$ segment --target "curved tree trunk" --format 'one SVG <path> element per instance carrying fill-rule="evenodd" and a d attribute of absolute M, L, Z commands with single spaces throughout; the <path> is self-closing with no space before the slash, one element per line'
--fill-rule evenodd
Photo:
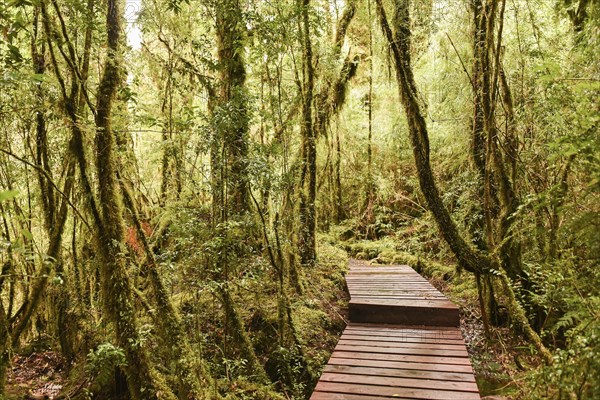
<path fill-rule="evenodd" d="M 396 68 L 396 77 L 398 82 L 401 100 L 408 121 L 409 133 L 421 189 L 432 213 L 444 238 L 456 256 L 461 266 L 471 272 L 481 272 L 489 270 L 492 266 L 492 261 L 490 257 L 476 250 L 468 244 L 459 232 L 457 226 L 444 205 L 434 178 L 430 163 L 430 149 L 426 123 L 419 106 L 416 86 L 411 68 L 410 53 L 410 33 L 408 7 L 408 0 L 396 0 L 396 35 L 393 34 L 388 22 L 381 0 L 375 0 L 382 30 L 390 45 Z"/>
<path fill-rule="evenodd" d="M 427 126 L 419 105 L 417 91 L 410 60 L 410 41 L 409 4 L 408 0 L 396 0 L 395 35 L 391 29 L 381 0 L 375 0 L 380 21 L 382 31 L 390 46 L 395 65 L 396 75 L 402 104 L 407 118 L 411 143 L 421 190 L 436 221 L 442 235 L 457 259 L 460 266 L 473 273 L 478 274 L 488 273 L 492 270 L 500 270 L 500 264 L 498 260 L 472 247 L 460 233 L 449 212 L 444 205 L 434 178 L 430 163 L 430 154 Z M 552 355 L 545 347 L 537 334 L 531 327 L 521 305 L 517 302 L 512 288 L 507 282 L 506 275 L 500 274 L 509 298 L 509 308 L 513 316 L 547 362 L 552 363 Z"/>
<path fill-rule="evenodd" d="M 157 307 L 157 321 L 168 354 L 176 368 L 179 384 L 178 397 L 185 399 L 202 399 L 210 397 L 210 390 L 214 383 L 203 361 L 194 362 L 195 355 L 191 348 L 179 316 L 168 294 L 158 270 L 158 264 L 146 237 L 146 233 L 142 227 L 132 196 L 122 181 L 121 188 L 125 205 L 129 209 L 132 220 L 146 257 L 145 268 L 151 283 Z M 203 381 L 201 385 L 198 373 Z"/>

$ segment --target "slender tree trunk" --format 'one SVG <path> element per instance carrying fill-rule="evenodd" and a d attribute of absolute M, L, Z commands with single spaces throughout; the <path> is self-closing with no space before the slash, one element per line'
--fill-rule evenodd
<path fill-rule="evenodd" d="M 7 373 L 8 367 L 10 363 L 10 343 L 9 338 L 10 336 L 8 319 L 4 307 L 4 303 L 0 300 L 0 396 L 4 395 L 4 391 L 7 379 Z"/>
<path fill-rule="evenodd" d="M 521 282 L 525 288 L 529 286 L 528 278 L 523 269 L 521 258 L 521 250 L 519 240 L 512 234 L 511 229 L 514 223 L 513 216 L 518 207 L 519 203 L 513 180 L 516 170 L 512 160 L 516 160 L 516 151 L 512 136 L 513 128 L 513 115 L 512 97 L 500 63 L 500 57 L 505 4 L 505 0 L 498 11 L 498 3 L 494 1 L 482 0 L 479 28 L 483 31 L 476 65 L 480 69 L 481 81 L 481 106 L 483 117 L 483 126 L 485 134 L 486 156 L 485 160 L 486 186 L 487 193 L 486 198 L 490 201 L 494 183 L 497 182 L 497 191 L 501 212 L 498 232 L 488 245 L 494 247 L 494 243 L 499 243 L 502 266 L 512 280 Z M 496 107 L 499 85 L 502 90 L 502 100 L 507 112 L 507 119 L 510 124 L 507 134 L 508 142 L 501 144 L 496 125 Z M 496 18 L 499 22 L 497 36 L 494 33 Z M 492 230 L 491 221 L 487 221 L 488 227 L 488 232 Z M 508 157 L 503 157 L 501 147 Z M 508 168 L 512 164 L 512 173 Z"/>
<path fill-rule="evenodd" d="M 317 155 L 316 142 L 316 132 L 313 124 L 312 107 L 315 75 L 314 70 L 309 16 L 310 0 L 301 0 L 301 20 L 303 43 L 303 64 L 304 74 L 302 115 L 303 159 L 300 201 L 300 241 L 299 246 L 302 265 L 313 265 L 316 261 L 316 168 L 316 159 Z"/>
<path fill-rule="evenodd" d="M 368 239 L 377 236 L 372 228 L 374 220 L 373 207 L 375 199 L 375 188 L 373 172 L 372 141 L 373 134 L 372 130 L 373 126 L 373 75 L 374 71 L 373 56 L 372 12 L 372 7 L 371 0 L 368 0 L 367 4 L 369 31 L 369 76 L 368 80 L 369 84 L 367 103 L 368 125 L 367 150 L 367 171 L 365 197 L 363 208 L 362 218 L 365 229 L 365 234 Z"/>
<path fill-rule="evenodd" d="M 97 227 L 96 241 L 101 261 L 101 276 L 105 309 L 114 324 L 118 344 L 125 352 L 127 363 L 125 369 L 131 396 L 134 400 L 149 399 L 175 399 L 175 397 L 154 369 L 145 350 L 141 344 L 133 303 L 132 287 L 127 271 L 127 265 L 121 247 L 124 243 L 124 232 L 122 216 L 122 207 L 118 184 L 116 179 L 115 138 L 112 128 L 111 112 L 121 73 L 119 44 L 123 9 L 121 0 L 108 0 L 106 21 L 107 31 L 107 54 L 103 71 L 98 90 L 96 112 L 96 170 L 98 178 L 102 183 L 99 187 L 100 208 L 102 224 Z"/>
<path fill-rule="evenodd" d="M 40 109 L 36 116 L 36 155 L 38 179 L 42 196 L 42 206 L 44 213 L 44 225 L 48 234 L 49 242 L 46 253 L 47 257 L 30 292 L 19 311 L 10 331 L 12 346 L 17 345 L 31 318 L 46 291 L 48 280 L 54 266 L 60 274 L 61 267 L 60 250 L 68 209 L 67 204 L 73 186 L 73 161 L 70 157 L 67 162 L 65 182 L 62 192 L 63 197 L 61 202 L 57 204 L 55 189 L 51 183 L 52 179 L 52 172 L 49 164 L 48 143 L 45 121 L 42 111 Z M 32 40 L 32 56 L 34 64 L 34 71 L 41 74 L 45 72 L 44 45 L 41 54 L 38 50 L 37 40 L 39 15 L 43 8 L 37 7 L 34 14 L 34 34 Z M 41 90 L 37 95 L 42 96 Z M 67 358 L 70 352 L 66 351 Z"/>
<path fill-rule="evenodd" d="M 339 129 L 336 129 L 335 144 L 336 144 L 335 165 L 335 185 L 336 193 L 335 197 L 336 211 L 336 222 L 339 223 L 346 218 L 346 213 L 344 208 L 342 191 L 341 174 L 341 158 L 342 160 L 341 141 L 339 131 Z"/>
<path fill-rule="evenodd" d="M 215 384 L 202 360 L 196 363 L 193 359 L 198 356 L 192 351 L 179 316 L 169 297 L 161 277 L 158 271 L 158 264 L 147 240 L 145 232 L 137 216 L 137 211 L 132 197 L 127 188 L 122 183 L 121 188 L 126 207 L 129 208 L 131 217 L 146 257 L 146 271 L 149 277 L 157 307 L 158 318 L 156 319 L 161 329 L 161 335 L 167 351 L 176 368 L 179 384 L 178 397 L 184 399 L 203 399 L 210 396 L 209 390 Z M 203 381 L 202 384 L 198 377 L 198 371 Z"/>
<path fill-rule="evenodd" d="M 172 175 L 172 155 L 174 148 L 172 127 L 173 123 L 172 118 L 172 74 L 173 72 L 171 67 L 172 57 L 171 53 L 169 48 L 169 61 L 166 73 L 167 74 L 166 79 L 163 102 L 161 107 L 161 111 L 164 121 L 162 131 L 162 146 L 161 179 L 161 187 L 159 204 L 164 207 L 167 201 Z"/>
<path fill-rule="evenodd" d="M 222 160 L 214 159 L 225 164 L 226 174 L 221 174 L 217 188 L 225 185 L 227 200 L 227 209 L 234 214 L 241 214 L 248 211 L 250 206 L 248 167 L 248 143 L 249 123 L 248 100 L 245 86 L 246 72 L 243 58 L 244 50 L 243 42 L 245 34 L 245 24 L 239 0 L 225 0 L 218 3 L 216 7 L 216 21 L 217 43 L 220 76 L 221 80 L 215 121 L 218 143 L 222 143 L 224 155 Z"/>

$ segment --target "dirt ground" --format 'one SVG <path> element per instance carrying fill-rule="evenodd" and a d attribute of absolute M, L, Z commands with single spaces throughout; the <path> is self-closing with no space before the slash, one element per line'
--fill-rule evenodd
<path fill-rule="evenodd" d="M 43 351 L 45 352 L 33 353 L 29 356 L 17 355 L 14 356 L 11 370 L 9 371 L 6 389 L 6 399 L 53 399 L 57 398 L 64 385 L 65 379 L 65 368 L 66 364 L 60 353 L 52 351 Z"/>

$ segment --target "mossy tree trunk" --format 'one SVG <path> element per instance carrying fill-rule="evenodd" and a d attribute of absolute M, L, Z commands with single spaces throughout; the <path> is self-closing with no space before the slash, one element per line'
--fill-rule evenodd
<path fill-rule="evenodd" d="M 299 194 L 300 198 L 299 211 L 300 218 L 299 249 L 301 264 L 305 266 L 313 265 L 316 261 L 316 159 L 317 155 L 316 142 L 316 131 L 313 121 L 313 101 L 315 81 L 315 76 L 309 16 L 310 0 L 299 0 L 302 35 L 303 57 L 302 111 L 301 131 L 302 139 L 302 162 Z"/>
<path fill-rule="evenodd" d="M 430 162 L 430 150 L 427 126 L 418 101 L 418 94 L 412 70 L 410 52 L 410 35 L 409 0 L 398 0 L 394 1 L 395 11 L 395 33 L 390 27 L 382 0 L 375 0 L 379 17 L 381 29 L 390 47 L 395 66 L 396 76 L 401 100 L 408 123 L 409 135 L 421 190 L 436 221 L 440 232 L 457 259 L 460 266 L 475 274 L 486 274 L 493 270 L 500 271 L 500 263 L 496 258 L 476 249 L 467 242 L 459 231 L 448 210 L 444 205 L 434 178 Z M 543 344 L 540 338 L 530 325 L 521 305 L 517 302 L 511 286 L 505 284 L 509 299 L 509 307 L 512 315 L 547 362 L 552 362 L 552 355 Z M 507 280 L 504 274 L 500 273 L 504 284 Z"/>
<path fill-rule="evenodd" d="M 36 165 L 31 164 L 36 168 L 39 185 L 44 226 L 48 236 L 48 245 L 44 262 L 40 268 L 31 290 L 26 293 L 23 303 L 16 314 L 11 319 L 6 321 L 2 332 L 10 336 L 10 342 L 13 347 L 17 346 L 31 319 L 42 300 L 48 285 L 49 278 L 53 271 L 53 267 L 59 276 L 62 271 L 61 246 L 64 229 L 68 213 L 68 204 L 74 184 L 73 178 L 75 165 L 72 157 L 68 156 L 65 168 L 65 176 L 62 191 L 54 182 L 50 162 L 46 122 L 42 105 L 43 101 L 43 88 L 39 87 L 36 93 L 39 104 L 36 114 Z M 46 69 L 45 48 L 44 40 L 40 32 L 40 15 L 44 13 L 45 7 L 43 3 L 34 9 L 31 49 L 32 53 L 33 69 L 36 74 L 44 74 Z M 65 340 L 65 336 L 59 335 L 61 346 L 67 359 L 72 358 L 73 354 L 70 342 Z M 63 310 L 57 309 L 57 316 L 64 317 Z"/>
<path fill-rule="evenodd" d="M 214 137 L 211 149 L 211 165 L 213 177 L 213 220 L 215 224 L 225 223 L 233 219 L 238 219 L 251 210 L 251 197 L 248 170 L 249 126 L 248 93 L 245 85 L 246 79 L 246 69 L 243 56 L 245 49 L 246 25 L 240 0 L 225 0 L 214 3 L 217 40 L 217 48 L 219 80 L 218 87 L 214 94 L 214 103 L 210 106 L 213 122 Z M 228 250 L 223 249 L 216 261 L 222 271 L 214 278 L 219 281 L 218 298 L 223 306 L 225 317 L 225 324 L 233 338 L 234 346 L 247 362 L 248 371 L 256 376 L 259 381 L 267 383 L 268 379 L 263 367 L 260 363 L 231 293 L 229 282 L 230 270 Z"/>
<path fill-rule="evenodd" d="M 127 264 L 122 247 L 124 243 L 124 231 L 121 199 L 116 177 L 115 135 L 112 129 L 112 107 L 122 72 L 120 61 L 121 20 L 123 11 L 122 0 L 108 0 L 106 17 L 107 39 L 107 52 L 98 91 L 95 122 L 96 126 L 95 144 L 96 148 L 96 171 L 98 178 L 102 183 L 99 187 L 99 196 L 101 223 L 96 226 L 96 246 L 102 262 L 101 269 L 101 277 L 105 310 L 114 325 L 118 345 L 124 350 L 127 362 L 125 369 L 130 393 L 133 399 L 175 399 L 174 395 L 153 367 L 139 335 L 133 302 L 132 287 L 127 271 Z"/>
<path fill-rule="evenodd" d="M 524 269 L 521 258 L 521 242 L 513 230 L 515 214 L 520 204 L 517 185 L 518 180 L 516 132 L 513 101 L 507 78 L 501 64 L 501 48 L 505 3 L 487 0 L 474 0 L 471 4 L 473 13 L 474 31 L 474 44 L 473 84 L 474 92 L 473 157 L 481 179 L 479 191 L 483 204 L 484 217 L 476 227 L 486 232 L 475 242 L 480 249 L 498 249 L 502 267 L 513 282 L 517 283 L 528 291 L 532 288 L 529 279 Z M 505 117 L 505 135 L 500 134 L 495 110 L 502 105 Z M 495 299 L 489 298 L 489 308 L 492 322 L 496 322 L 497 311 Z M 493 282 L 493 278 L 484 281 Z M 497 218 L 492 217 L 499 214 Z"/>
<path fill-rule="evenodd" d="M 482 57 L 487 41 L 487 21 L 490 11 L 489 2 L 478 0 L 471 0 L 471 10 L 473 14 L 473 64 L 472 68 L 473 114 L 471 144 L 471 157 L 478 176 L 478 197 L 475 202 L 474 212 L 481 214 L 482 218 L 476 218 L 473 224 L 469 227 L 473 242 L 479 250 L 486 251 L 493 243 L 493 220 L 492 215 L 497 214 L 496 187 L 492 176 L 488 168 L 483 106 L 484 96 L 483 88 Z M 477 274 L 477 281 L 480 305 L 486 334 L 489 332 L 490 316 L 493 323 L 497 320 L 498 310 L 498 305 L 492 291 L 493 280 L 490 276 L 482 279 L 481 274 Z"/>
<path fill-rule="evenodd" d="M 212 168 L 218 171 L 216 187 L 224 196 L 219 195 L 213 202 L 222 207 L 226 214 L 242 214 L 248 211 L 250 206 L 249 183 L 247 169 L 248 163 L 249 119 L 247 91 L 245 87 L 246 71 L 243 57 L 245 32 L 246 28 L 239 0 L 225 0 L 215 4 L 217 42 L 218 68 L 220 79 L 216 102 L 213 114 L 213 123 L 215 127 L 215 139 L 214 160 Z"/>
<path fill-rule="evenodd" d="M 479 177 L 479 183 L 478 196 L 483 200 L 481 208 L 475 211 L 482 213 L 483 218 L 478 218 L 472 227 L 474 242 L 479 249 L 484 250 L 488 248 L 487 242 L 491 241 L 492 213 L 491 209 L 494 205 L 491 195 L 495 192 L 493 183 L 486 171 L 486 143 L 484 129 L 483 101 L 481 61 L 481 55 L 487 39 L 486 22 L 489 12 L 486 1 L 472 0 L 471 5 L 473 16 L 473 50 L 472 83 L 474 103 L 473 110 L 471 145 L 471 157 Z"/>
<path fill-rule="evenodd" d="M 0 396 L 4 395 L 4 389 L 6 384 L 7 378 L 7 373 L 8 367 L 10 363 L 10 339 L 9 324 L 6 312 L 4 307 L 4 303 L 0 301 Z M 0 294 L 1 292 L 1 286 L 0 288 Z"/>
<path fill-rule="evenodd" d="M 491 267 L 491 258 L 476 250 L 468 244 L 460 233 L 456 224 L 452 219 L 449 212 L 444 205 L 435 181 L 430 163 L 430 148 L 426 123 L 419 105 L 417 91 L 411 66 L 410 49 L 410 33 L 408 1 L 404 0 L 395 1 L 396 11 L 396 33 L 394 34 L 390 26 L 381 0 L 376 0 L 377 10 L 384 35 L 390 45 L 396 68 L 396 78 L 398 82 L 401 101 L 408 121 L 409 132 L 421 190 L 444 238 L 456 256 L 461 266 L 471 272 L 483 271 Z"/>
<path fill-rule="evenodd" d="M 202 399 L 216 397 L 211 395 L 210 391 L 214 383 L 203 360 L 195 361 L 196 353 L 192 351 L 182 323 L 178 313 L 170 299 L 167 289 L 158 270 L 159 266 L 148 241 L 141 223 L 137 216 L 138 214 L 133 198 L 125 184 L 121 181 L 121 188 L 125 204 L 128 209 L 146 258 L 145 263 L 145 269 L 151 284 L 157 309 L 157 314 L 155 320 L 159 326 L 165 349 L 175 368 L 179 383 L 178 397 L 184 399 Z"/>
<path fill-rule="evenodd" d="M 159 203 L 163 208 L 169 199 L 170 190 L 174 190 L 178 198 L 181 191 L 181 179 L 178 165 L 177 158 L 182 156 L 177 154 L 177 147 L 175 143 L 174 132 L 173 99 L 174 84 L 173 80 L 174 68 L 173 69 L 174 57 L 171 48 L 166 46 L 168 53 L 168 57 L 165 68 L 163 99 L 161 106 L 161 115 L 163 119 L 162 136 L 161 182 Z"/>

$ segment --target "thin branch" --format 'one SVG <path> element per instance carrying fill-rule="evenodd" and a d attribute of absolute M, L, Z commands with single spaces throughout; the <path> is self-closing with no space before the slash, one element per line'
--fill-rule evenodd
<path fill-rule="evenodd" d="M 447 32 L 446 35 L 458 58 L 462 66 L 464 71 L 468 78 L 470 83 L 474 90 L 476 90 L 476 87 L 474 82 L 467 69 L 463 60 L 453 42 L 450 36 L 449 36 Z"/>
<path fill-rule="evenodd" d="M 53 181 L 47 172 L 47 171 L 37 165 L 30 162 L 17 155 L 6 149 L 0 148 L 0 152 L 1 152 L 35 169 L 46 177 L 48 181 L 55 189 L 64 199 L 83 222 L 90 231 L 91 227 L 85 218 L 77 208 L 57 185 Z M 68 177 L 65 179 L 69 179 Z"/>

